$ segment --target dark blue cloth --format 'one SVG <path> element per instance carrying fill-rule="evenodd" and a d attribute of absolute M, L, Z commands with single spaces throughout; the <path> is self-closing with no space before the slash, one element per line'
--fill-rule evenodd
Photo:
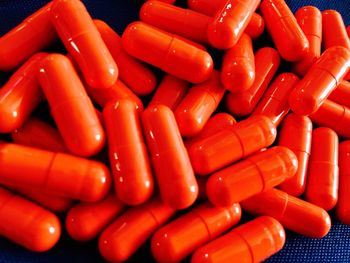
<path fill-rule="evenodd" d="M 323 239 L 319 240 L 311 239 L 287 232 L 288 239 L 284 249 L 279 253 L 272 257 L 267 262 L 271 263 L 284 262 L 296 263 L 301 262 L 350 262 L 350 227 L 335 222 L 329 235 Z M 84 244 L 72 241 L 68 238 L 66 233 L 64 233 L 58 245 L 52 250 L 48 252 L 40 254 L 31 253 L 6 240 L 0 238 L 0 263 L 25 262 L 98 262 L 103 261 L 97 252 L 97 240 Z M 121 33 L 125 26 L 132 21 L 137 19 L 137 0 L 83 0 L 93 17 L 105 20 L 109 24 L 116 30 Z M 46 0 L 0 0 L 0 36 L 16 25 L 24 18 L 49 1 Z M 330 9 L 335 9 L 341 12 L 346 24 L 350 24 L 350 0 L 287 0 L 287 1 L 294 13 L 300 7 L 306 5 L 311 5 L 318 6 L 321 10 Z M 149 244 L 147 244 L 130 260 L 134 262 L 141 262 L 152 261 L 149 251 Z"/>

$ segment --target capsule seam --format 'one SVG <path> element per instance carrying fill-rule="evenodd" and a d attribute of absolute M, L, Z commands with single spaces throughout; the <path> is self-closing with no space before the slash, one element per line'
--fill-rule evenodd
<path fill-rule="evenodd" d="M 230 129 L 231 132 L 237 137 L 241 147 L 242 151 L 242 156 L 244 157 L 245 156 L 245 152 L 243 151 L 245 151 L 244 146 L 242 142 L 240 137 L 238 135 L 234 129 Z"/>
<path fill-rule="evenodd" d="M 157 226 L 160 226 L 161 225 L 159 221 L 157 219 L 155 215 L 153 214 L 151 209 L 147 209 L 147 210 L 149 213 L 153 218 L 157 224 Z"/>
<path fill-rule="evenodd" d="M 251 256 L 252 261 L 250 262 L 255 262 L 253 250 L 252 252 L 252 248 L 247 240 L 243 237 L 239 231 L 235 231 L 237 232 L 234 234 L 236 234 L 242 239 L 245 244 L 246 244 Z"/>
<path fill-rule="evenodd" d="M 49 178 L 49 177 L 51 173 L 52 166 L 57 156 L 57 153 L 54 153 L 48 166 L 45 178 L 44 185 L 46 189 L 48 184 Z"/>
<path fill-rule="evenodd" d="M 202 217 L 200 214 L 195 211 L 191 211 L 198 217 L 199 217 L 202 222 L 203 222 L 206 229 L 208 233 L 209 239 L 210 241 L 212 238 L 211 233 L 208 226 L 206 222 Z"/>
<path fill-rule="evenodd" d="M 258 172 L 260 176 L 261 181 L 263 185 L 262 190 L 260 191 L 264 191 L 266 187 L 266 183 L 264 179 L 262 178 L 264 178 L 263 174 L 260 169 L 260 168 L 254 161 L 249 158 L 245 160 L 251 163 L 256 167 Z"/>

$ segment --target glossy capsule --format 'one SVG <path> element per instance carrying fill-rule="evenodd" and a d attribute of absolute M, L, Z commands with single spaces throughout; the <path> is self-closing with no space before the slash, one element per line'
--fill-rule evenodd
<path fill-rule="evenodd" d="M 346 224 L 350 224 L 350 204 L 349 200 L 350 180 L 350 141 L 344 141 L 339 144 L 339 191 L 338 200 L 336 208 L 336 216 L 342 223 Z"/>
<path fill-rule="evenodd" d="M 148 105 L 151 106 L 160 104 L 169 107 L 173 112 L 185 96 L 187 92 L 190 85 L 187 81 L 178 78 L 170 74 L 166 74 L 163 78 L 156 90 L 151 100 Z"/>
<path fill-rule="evenodd" d="M 311 151 L 312 129 L 313 126 L 311 120 L 307 117 L 292 113 L 286 117 L 283 122 L 279 133 L 278 144 L 280 146 L 284 146 L 288 148 L 294 152 L 298 159 L 298 170 L 296 174 L 291 178 L 282 183 L 277 187 L 293 196 L 299 196 L 303 194 L 305 189 L 308 163 Z"/>
<path fill-rule="evenodd" d="M 112 56 L 107 48 L 83 3 L 78 0 L 54 0 L 52 4 L 51 13 L 52 21 L 61 40 L 78 65 L 87 83 L 94 88 L 108 88 L 115 83 L 118 77 L 118 68 Z"/>
<path fill-rule="evenodd" d="M 143 203 L 152 195 L 154 186 L 151 168 L 146 146 L 143 137 L 139 114 L 135 105 L 132 101 L 124 100 L 117 101 L 108 103 L 103 110 L 103 116 L 107 132 L 110 164 L 112 173 L 114 178 L 114 187 L 117 197 L 123 202 L 130 205 L 135 205 Z"/>
<path fill-rule="evenodd" d="M 85 90 L 83 85 L 72 64 L 67 57 L 59 54 L 50 54 L 44 58 L 41 62 L 38 79 L 50 106 L 51 113 L 64 140 L 67 147 L 72 153 L 83 156 L 91 156 L 97 154 L 102 148 L 105 141 L 105 137 L 103 129 L 99 121 L 92 103 Z"/>
<path fill-rule="evenodd" d="M 289 98 L 289 102 L 292 110 L 296 113 L 302 115 L 308 115 L 315 113 L 344 77 L 348 70 L 350 63 L 350 50 L 340 46 L 336 46 L 327 49 L 313 65 L 291 93 Z"/>
<path fill-rule="evenodd" d="M 193 204 L 197 197 L 198 193 L 198 188 L 190 160 L 179 131 L 174 115 L 170 109 L 163 105 L 157 105 L 146 108 L 142 116 L 142 123 L 150 156 L 161 196 L 164 202 L 173 208 L 178 209 L 183 209 L 188 207 Z"/>
<path fill-rule="evenodd" d="M 255 215 L 265 215 L 273 217 L 281 223 L 285 228 L 302 235 L 313 238 L 322 238 L 327 235 L 331 227 L 331 220 L 329 215 L 324 209 L 288 194 L 278 189 L 272 189 L 265 192 L 261 193 L 241 202 L 244 211 Z"/>
<path fill-rule="evenodd" d="M 254 13 L 260 3 L 260 0 L 243 1 L 237 0 L 227 0 L 221 4 L 212 21 L 208 24 L 207 33 L 208 39 L 210 44 L 214 47 L 220 49 L 227 49 L 233 47 L 238 41 L 242 34 L 246 28 Z"/>
<path fill-rule="evenodd" d="M 43 252 L 52 248 L 58 242 L 61 232 L 60 220 L 54 214 L 31 202 L 0 187 L 0 235 L 22 246 L 31 251 L 38 252 Z"/>
<path fill-rule="evenodd" d="M 214 70 L 211 76 L 207 81 L 200 84 L 197 84 L 191 87 L 176 109 L 174 113 L 181 135 L 185 137 L 189 137 L 194 136 L 200 132 L 212 114 L 216 109 L 224 96 L 225 90 L 220 81 L 220 75 L 218 71 Z"/>
<path fill-rule="evenodd" d="M 349 24 L 346 28 L 347 34 L 350 39 L 350 26 Z"/>
<path fill-rule="evenodd" d="M 51 2 L 50 2 L 24 20 L 17 26 L 0 38 L 0 71 L 11 71 L 18 67 L 31 57 L 31 56 L 54 43 L 57 38 L 55 30 L 51 21 Z"/>
<path fill-rule="evenodd" d="M 347 107 L 350 107 L 350 82 L 346 81 L 341 81 L 337 86 L 332 92 L 329 96 L 328 99 L 332 100 L 332 101 Z"/>
<path fill-rule="evenodd" d="M 120 262 L 125 261 L 133 254 L 150 238 L 154 231 L 155 231 L 165 223 L 175 214 L 175 210 L 166 205 L 158 198 L 155 198 L 150 201 L 139 206 L 132 207 L 120 216 L 103 231 L 99 238 L 99 250 L 103 258 L 111 262 Z"/>
<path fill-rule="evenodd" d="M 157 80 L 155 75 L 146 65 L 127 54 L 122 45 L 122 40 L 120 36 L 110 27 L 104 22 L 100 20 L 94 20 L 94 23 L 100 33 L 103 40 L 111 54 L 117 64 L 119 72 L 119 77 L 132 91 L 141 96 L 149 94 L 155 89 Z"/>
<path fill-rule="evenodd" d="M 235 116 L 244 116 L 248 115 L 252 112 L 270 83 L 280 64 L 280 58 L 277 51 L 274 49 L 269 47 L 265 47 L 258 50 L 255 55 L 255 78 L 253 83 L 251 87 L 245 91 L 234 93 L 229 93 L 226 98 L 226 104 L 227 110 Z"/>
<path fill-rule="evenodd" d="M 293 65 L 293 71 L 300 76 L 304 76 L 308 70 L 313 64 L 320 56 L 321 52 L 322 30 L 322 15 L 319 9 L 313 6 L 306 6 L 301 8 L 295 13 L 295 17 L 300 27 L 304 33 L 309 43 L 309 49 L 304 58 Z"/>
<path fill-rule="evenodd" d="M 348 49 L 350 49 L 350 40 L 347 34 L 346 27 L 345 27 L 343 19 L 340 13 L 335 10 L 326 10 L 322 12 L 322 22 L 323 44 L 323 49 L 327 49 L 334 46 L 342 46 Z"/>
<path fill-rule="evenodd" d="M 158 262 L 180 262 L 192 253 L 196 249 L 208 242 L 216 238 L 239 222 L 241 215 L 241 209 L 238 203 L 228 207 L 216 207 L 207 202 L 192 209 L 187 213 L 178 218 L 157 230 L 153 236 L 151 242 L 151 250 L 154 257 Z"/>
<path fill-rule="evenodd" d="M 3 184 L 16 187 L 24 187 L 34 189 L 45 189 L 49 194 L 85 201 L 97 201 L 103 198 L 108 192 L 110 188 L 111 180 L 108 169 L 104 164 L 94 161 L 62 153 L 57 153 L 30 147 L 9 143 L 4 143 L 0 142 L 0 183 Z"/>
<path fill-rule="evenodd" d="M 285 232 L 282 225 L 278 221 L 271 217 L 265 216 L 261 216 L 232 230 L 228 233 L 220 237 L 198 249 L 193 255 L 191 259 L 191 263 L 226 263 L 237 262 L 256 263 L 261 262 L 282 249 L 285 243 Z"/>
<path fill-rule="evenodd" d="M 70 209 L 66 216 L 65 223 L 66 228 L 69 235 L 71 237 L 75 240 L 82 241 L 88 241 L 93 239 L 99 235 L 108 224 L 112 222 L 118 215 L 122 213 L 126 206 L 111 192 L 105 199 L 100 201 L 96 203 L 79 203 Z"/>
<path fill-rule="evenodd" d="M 241 92 L 250 88 L 253 84 L 255 77 L 255 62 L 253 48 L 251 38 L 247 34 L 243 33 L 236 45 L 226 51 L 223 58 L 223 62 L 221 72 L 221 81 L 226 89 L 233 93 L 237 92 Z"/>
<path fill-rule="evenodd" d="M 207 175 L 224 167 L 261 149 L 270 146 L 276 138 L 276 129 L 270 119 L 264 116 L 255 116 L 242 121 L 231 127 L 228 127 L 216 133 L 197 141 L 189 147 L 188 151 L 194 171 L 199 175 Z"/>
<path fill-rule="evenodd" d="M 242 201 L 261 192 L 271 189 L 285 180 L 295 175 L 298 165 L 297 159 L 294 153 L 286 147 L 276 146 L 255 154 L 239 162 L 217 172 L 210 176 L 208 180 L 206 189 L 209 201 L 218 206 L 225 206 Z"/>
<path fill-rule="evenodd" d="M 23 125 L 23 124 L 29 117 L 32 112 L 43 99 L 43 95 L 38 82 L 35 77 L 40 61 L 47 55 L 44 53 L 40 53 L 33 56 L 20 67 L 10 78 L 4 86 L 0 88 L 0 133 L 8 133 L 13 131 Z"/>
<path fill-rule="evenodd" d="M 304 33 L 298 24 L 293 14 L 284 0 L 263 0 L 260 6 L 260 10 L 266 24 L 266 27 L 273 40 L 273 41 L 279 52 L 282 58 L 288 61 L 298 61 L 304 59 L 308 51 L 309 47 L 309 43 Z"/>
<path fill-rule="evenodd" d="M 325 127 L 321 127 L 314 130 L 312 136 L 312 140 L 311 153 L 308 167 L 307 184 L 305 194 L 305 199 L 310 202 L 323 208 L 328 211 L 330 210 L 336 205 L 338 197 L 339 174 L 338 161 L 338 146 L 339 142 L 337 134 L 331 129 Z"/>
<path fill-rule="evenodd" d="M 182 40 L 170 34 L 155 28 L 142 22 L 132 22 L 125 30 L 122 37 L 123 46 L 129 54 L 141 60 L 159 68 L 168 73 L 185 80 L 195 83 L 203 82 L 209 78 L 213 69 L 213 61 L 209 53 Z"/>
<path fill-rule="evenodd" d="M 263 115 L 269 117 L 272 121 L 276 127 L 277 127 L 289 111 L 290 107 L 288 101 L 289 94 L 298 82 L 299 78 L 295 75 L 291 73 L 282 73 L 276 77 L 270 86 L 264 94 L 262 98 L 253 111 L 252 116 L 259 115 Z"/>

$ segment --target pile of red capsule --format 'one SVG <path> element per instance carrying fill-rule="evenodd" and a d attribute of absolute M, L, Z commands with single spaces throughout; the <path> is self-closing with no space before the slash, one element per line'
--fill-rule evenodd
<path fill-rule="evenodd" d="M 173 1 L 146 1 L 140 11 L 140 21 L 129 24 L 121 37 L 104 22 L 92 19 L 80 0 L 54 0 L 32 15 L 15 28 L 0 38 L 0 71 L 15 71 L 0 91 L 0 133 L 11 133 L 13 142 L 0 141 L 0 235 L 32 251 L 47 251 L 58 242 L 61 232 L 61 224 L 55 213 L 67 212 L 64 224 L 70 236 L 79 242 L 99 238 L 99 251 L 104 259 L 114 262 L 126 261 L 150 238 L 152 255 L 158 262 L 177 262 L 191 256 L 191 262 L 260 262 L 280 250 L 285 242 L 285 228 L 311 238 L 322 238 L 330 231 L 331 221 L 327 211 L 336 208 L 336 215 L 341 222 L 350 224 L 350 201 L 346 193 L 350 185 L 350 137 L 350 87 L 348 70 L 350 65 L 350 43 L 341 15 L 335 10 L 320 11 L 312 6 L 302 7 L 294 16 L 283 0 L 188 0 L 188 9 L 173 5 Z M 30 115 L 42 100 L 47 100 L 56 128 Z M 253 50 L 252 40 L 259 38 L 266 26 L 275 46 Z M 224 51 L 222 64 L 214 71 L 212 58 L 205 48 L 209 46 Z M 50 54 L 41 52 L 60 38 L 69 54 Z M 253 221 L 239 225 L 241 210 L 257 216 Z M 293 71 L 276 74 L 282 59 L 291 63 Z M 157 86 L 155 73 L 145 64 L 150 64 L 164 71 L 164 76 Z M 141 97 L 153 93 L 151 101 L 144 106 Z M 223 98 L 226 112 L 215 113 Z M 106 156 L 103 149 L 108 149 L 109 163 Z"/>

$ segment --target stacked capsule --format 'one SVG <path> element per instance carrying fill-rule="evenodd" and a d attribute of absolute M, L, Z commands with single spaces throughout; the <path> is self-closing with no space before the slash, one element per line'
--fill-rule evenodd
<path fill-rule="evenodd" d="M 331 221 L 328 211 L 335 208 L 337 219 L 350 225 L 347 191 L 350 186 L 350 85 L 347 80 L 350 63 L 350 43 L 341 15 L 335 10 L 320 11 L 314 6 L 302 7 L 294 16 L 284 0 L 241 1 L 237 0 L 188 0 L 186 6 L 176 6 L 173 1 L 145 1 L 140 8 L 140 20 L 129 24 L 120 37 L 106 22 L 92 19 L 83 3 L 78 0 L 53 0 L 0 38 L 0 70 L 15 71 L 0 91 L 0 133 L 12 135 L 0 141 L 0 235 L 32 251 L 41 252 L 51 249 L 58 242 L 61 232 L 61 223 L 55 213 L 66 213 L 64 225 L 70 237 L 81 242 L 98 239 L 98 249 L 104 259 L 111 262 L 127 261 L 149 239 L 152 256 L 159 262 L 178 262 L 190 257 L 192 262 L 260 262 L 282 249 L 286 239 L 285 229 L 313 238 L 322 238 L 330 231 Z M 62 41 L 67 53 L 45 53 L 45 49 L 57 40 Z M 273 46 L 254 46 L 253 40 L 264 37 L 264 31 L 272 37 Z M 239 222 L 244 212 L 258 217 L 248 222 Z M 280 62 L 288 63 L 292 72 L 280 72 Z M 39 106 L 49 108 L 49 116 L 34 111 Z M 212 50 L 221 50 L 222 60 L 213 59 Z"/>

